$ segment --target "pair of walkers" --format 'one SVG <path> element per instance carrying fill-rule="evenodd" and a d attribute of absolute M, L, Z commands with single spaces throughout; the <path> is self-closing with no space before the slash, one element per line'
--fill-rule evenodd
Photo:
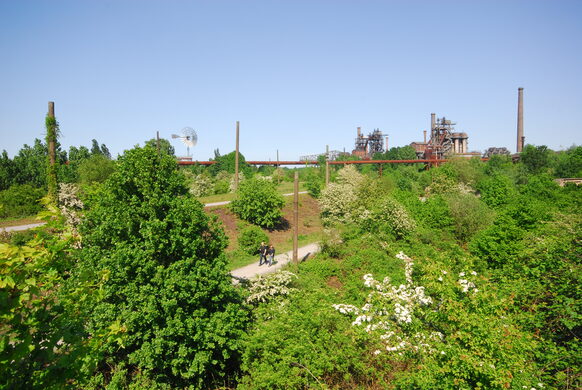
<path fill-rule="evenodd" d="M 259 266 L 263 265 L 268 263 L 270 267 L 273 263 L 275 253 L 275 249 L 273 245 L 268 245 L 264 242 L 261 242 L 261 245 L 259 249 L 260 258 L 259 262 Z"/>

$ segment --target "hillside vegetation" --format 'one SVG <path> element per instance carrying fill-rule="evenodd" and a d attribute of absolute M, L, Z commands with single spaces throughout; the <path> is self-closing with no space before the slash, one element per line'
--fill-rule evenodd
<path fill-rule="evenodd" d="M 0 389 L 24 388 L 139 389 L 293 389 L 316 388 L 345 389 L 553 389 L 580 388 L 581 218 L 582 189 L 574 185 L 558 186 L 553 179 L 557 174 L 579 175 L 580 147 L 558 154 L 541 147 L 527 146 L 519 163 L 497 156 L 488 161 L 457 159 L 427 171 L 419 164 L 384 168 L 380 177 L 377 166 L 332 168 L 330 185 L 325 186 L 323 167 L 302 168 L 299 175 L 317 201 L 323 226 L 322 253 L 294 267 L 233 287 L 228 273 L 227 238 L 216 217 L 202 208 L 197 188 L 222 191 L 232 180 L 230 155 L 220 156 L 223 169 L 215 172 L 200 166 L 179 170 L 169 152 L 158 153 L 152 145 L 130 150 L 120 156 L 105 180 L 82 186 L 61 183 L 57 205 L 47 201 L 41 214 L 48 226 L 0 242 Z M 237 245 L 252 252 L 252 240 L 264 238 L 255 223 L 283 231 L 285 212 L 269 214 L 269 224 L 259 218 L 282 202 L 261 202 L 239 213 L 247 222 L 226 229 L 249 231 Z M 293 170 L 243 169 L 244 197 L 264 191 L 260 183 L 291 179 Z"/>

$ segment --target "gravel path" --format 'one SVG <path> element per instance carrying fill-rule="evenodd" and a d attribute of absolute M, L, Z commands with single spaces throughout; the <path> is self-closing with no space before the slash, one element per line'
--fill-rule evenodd
<path fill-rule="evenodd" d="M 0 231 L 4 231 L 8 232 L 13 231 L 19 231 L 31 229 L 46 224 L 43 222 L 39 222 L 41 223 L 36 223 L 24 225 L 16 226 L 4 227 L 0 228 Z"/>
<path fill-rule="evenodd" d="M 234 279 L 249 279 L 255 276 L 271 273 L 282 268 L 287 264 L 292 261 L 292 250 L 287 252 L 275 255 L 273 265 L 270 267 L 266 265 L 259 266 L 258 259 L 253 263 L 241 268 L 232 271 L 231 273 Z M 318 243 L 312 243 L 305 246 L 298 248 L 298 257 L 300 262 L 304 260 L 309 256 L 318 252 L 320 248 Z"/>

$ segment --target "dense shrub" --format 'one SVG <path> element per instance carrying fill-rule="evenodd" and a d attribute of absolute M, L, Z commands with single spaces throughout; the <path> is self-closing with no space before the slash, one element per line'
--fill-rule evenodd
<path fill-rule="evenodd" d="M 482 230 L 490 225 L 494 218 L 494 213 L 482 202 L 478 198 L 471 194 L 454 193 L 446 196 L 446 201 L 448 205 L 453 222 L 453 231 L 457 239 L 462 242 L 466 242 L 472 238 L 478 231 Z"/>
<path fill-rule="evenodd" d="M 369 232 L 386 232 L 391 234 L 395 237 L 399 239 L 406 237 L 416 228 L 416 224 L 402 205 L 394 199 L 390 197 L 384 197 L 372 212 L 366 210 L 360 213 L 359 218 L 359 222 L 363 229 Z"/>
<path fill-rule="evenodd" d="M 115 162 L 101 154 L 95 154 L 90 157 L 79 164 L 78 170 L 79 182 L 83 184 L 102 183 L 115 171 Z"/>
<path fill-rule="evenodd" d="M 215 184 L 211 177 L 203 173 L 199 174 L 195 174 L 190 171 L 186 170 L 184 173 L 187 179 L 187 182 L 189 186 L 189 191 L 193 196 L 198 197 L 202 197 L 210 195 L 214 193 Z"/>
<path fill-rule="evenodd" d="M 13 185 L 8 189 L 0 192 L 0 217 L 4 218 L 11 217 L 22 217 L 34 215 L 42 209 L 42 205 L 40 203 L 40 199 L 45 195 L 45 191 L 40 188 L 35 188 L 28 184 L 24 184 L 20 185 Z"/>
<path fill-rule="evenodd" d="M 479 190 L 481 198 L 489 207 L 498 208 L 508 204 L 516 194 L 515 187 L 510 178 L 502 174 L 494 174 L 485 178 L 478 183 L 477 188 Z"/>
<path fill-rule="evenodd" d="M 264 180 L 253 179 L 242 181 L 237 192 L 238 197 L 230 203 L 230 207 L 232 211 L 245 221 L 267 228 L 273 228 L 281 222 L 282 214 L 282 208 L 285 202 L 283 196 L 277 192 L 274 183 Z"/>
<path fill-rule="evenodd" d="M 262 242 L 268 243 L 268 237 L 264 231 L 260 228 L 256 226 L 247 226 L 240 231 L 238 238 L 238 242 L 239 248 L 250 255 L 257 254 L 260 246 Z"/>
<path fill-rule="evenodd" d="M 352 221 L 357 205 L 357 194 L 354 186 L 335 183 L 329 183 L 321 192 L 319 202 L 321 213 L 321 218 L 324 225 L 331 225 L 335 223 L 343 223 Z"/>
<path fill-rule="evenodd" d="M 130 384 L 137 373 L 154 383 L 174 388 L 192 387 L 196 388 L 211 387 L 212 381 L 219 381 L 236 364 L 238 344 L 245 321 L 245 312 L 241 310 L 241 298 L 232 285 L 223 251 L 226 245 L 225 235 L 216 222 L 204 213 L 202 205 L 190 196 L 183 177 L 177 172 L 175 159 L 165 154 L 158 156 L 154 147 L 132 149 L 119 158 L 118 168 L 102 187 L 91 203 L 82 227 L 83 245 L 77 278 L 99 279 L 100 275 L 108 275 L 99 295 L 99 302 L 83 309 L 87 317 L 86 330 L 89 335 L 111 335 L 100 343 L 93 346 L 95 355 L 101 356 L 98 368 L 104 379 L 102 384 L 97 374 L 95 386 L 105 386 L 116 370 L 124 373 Z"/>

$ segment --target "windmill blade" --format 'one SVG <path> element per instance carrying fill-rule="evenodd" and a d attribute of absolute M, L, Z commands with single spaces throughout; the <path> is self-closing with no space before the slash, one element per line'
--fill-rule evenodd
<path fill-rule="evenodd" d="M 189 147 L 194 147 L 197 143 L 197 134 L 195 130 L 190 127 L 186 127 L 182 129 L 182 135 L 180 138 L 184 144 L 185 144 Z"/>

